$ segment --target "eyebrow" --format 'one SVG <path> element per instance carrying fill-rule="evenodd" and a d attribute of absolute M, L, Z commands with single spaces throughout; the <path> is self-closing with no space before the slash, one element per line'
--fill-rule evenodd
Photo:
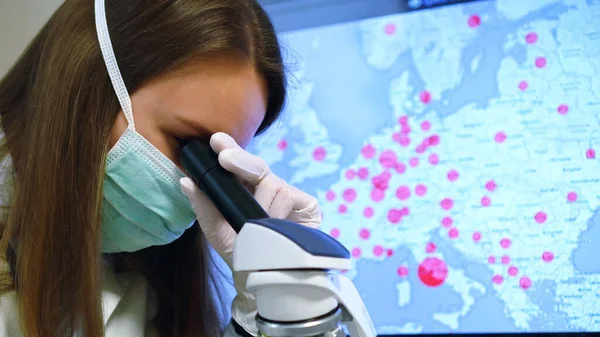
<path fill-rule="evenodd" d="M 214 132 L 210 131 L 203 125 L 197 122 L 187 118 L 179 116 L 175 116 L 178 123 L 186 127 L 186 132 L 183 132 L 184 136 L 191 138 L 195 138 L 200 140 L 209 141 L 210 137 Z"/>

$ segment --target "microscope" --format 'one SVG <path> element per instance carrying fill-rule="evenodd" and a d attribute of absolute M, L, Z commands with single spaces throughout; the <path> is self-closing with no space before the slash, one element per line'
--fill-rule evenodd
<path fill-rule="evenodd" d="M 258 313 L 256 319 L 259 336 L 270 337 L 313 336 L 346 337 L 346 328 L 350 337 L 375 337 L 376 333 L 370 317 L 358 292 L 351 280 L 338 271 L 351 269 L 349 251 L 340 243 L 323 232 L 290 221 L 270 218 L 250 193 L 234 176 L 219 165 L 217 155 L 206 142 L 192 141 L 184 146 L 181 155 L 181 163 L 188 174 L 213 203 L 238 234 L 234 248 L 234 271 L 249 272 L 246 287 L 256 298 Z"/>

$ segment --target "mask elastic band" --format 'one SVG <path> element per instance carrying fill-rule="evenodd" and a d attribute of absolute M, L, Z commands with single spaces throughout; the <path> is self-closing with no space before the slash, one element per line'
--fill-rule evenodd
<path fill-rule="evenodd" d="M 130 128 L 135 130 L 135 126 L 133 117 L 131 100 L 124 82 L 119 69 L 112 45 L 109 33 L 106 17 L 105 4 L 105 0 L 95 0 L 95 19 L 98 38 L 104 61 L 107 68 L 110 79 Z"/>

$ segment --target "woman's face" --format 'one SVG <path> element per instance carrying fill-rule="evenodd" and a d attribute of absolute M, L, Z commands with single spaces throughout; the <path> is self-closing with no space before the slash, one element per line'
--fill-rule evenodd
<path fill-rule="evenodd" d="M 221 55 L 209 59 L 195 60 L 174 71 L 150 81 L 133 94 L 131 98 L 136 130 L 178 166 L 180 147 L 176 138 L 198 138 L 208 140 L 214 132 L 224 132 L 230 135 L 243 147 L 248 145 L 264 118 L 267 105 L 267 92 L 265 80 L 255 71 L 253 66 L 235 56 L 229 55 Z M 122 111 L 116 119 L 110 138 L 110 147 L 116 143 L 127 127 L 127 122 Z"/>

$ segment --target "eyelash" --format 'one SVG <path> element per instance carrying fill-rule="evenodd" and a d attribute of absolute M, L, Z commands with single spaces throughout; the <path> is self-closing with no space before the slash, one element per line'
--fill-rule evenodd
<path fill-rule="evenodd" d="M 198 135 L 199 134 L 194 135 L 187 133 L 177 132 L 173 132 L 171 133 L 176 142 L 182 147 L 186 145 L 188 143 L 194 140 L 198 140 L 208 142 L 210 137 L 205 135 L 206 134 Z"/>
<path fill-rule="evenodd" d="M 191 135 L 187 135 L 180 133 L 173 133 L 172 135 L 176 142 L 181 148 L 194 139 L 194 137 L 189 136 Z"/>

